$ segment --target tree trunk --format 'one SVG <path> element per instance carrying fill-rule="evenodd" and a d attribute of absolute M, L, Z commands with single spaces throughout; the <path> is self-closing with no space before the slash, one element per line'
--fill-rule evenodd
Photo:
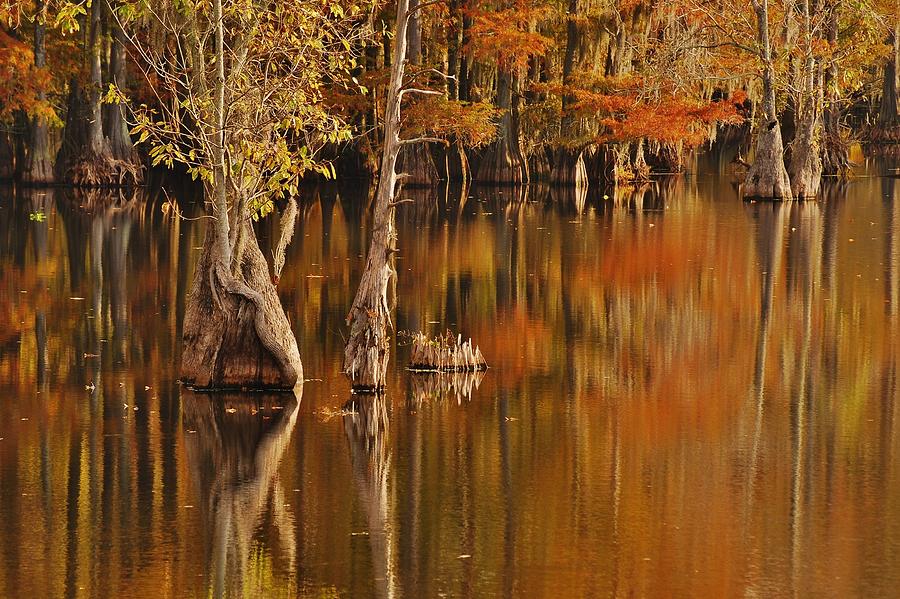
<path fill-rule="evenodd" d="M 118 160 L 137 162 L 137 158 L 126 121 L 125 105 L 116 103 L 104 105 L 103 126 L 109 149 L 113 157 Z M 124 43 L 124 35 L 118 23 L 113 19 L 110 25 L 112 30 L 112 37 L 110 49 L 109 74 L 110 83 L 123 91 L 126 85 L 126 53 Z"/>
<path fill-rule="evenodd" d="M 184 318 L 181 378 L 185 384 L 197 389 L 292 389 L 298 381 L 302 381 L 302 366 L 297 344 L 275 288 L 269 277 L 268 265 L 259 247 L 248 218 L 239 224 L 243 229 L 244 242 L 235 259 L 238 268 L 231 282 L 224 282 L 218 272 L 220 266 L 215 227 L 209 226 L 186 305 Z"/>
<path fill-rule="evenodd" d="M 404 176 L 404 185 L 411 187 L 429 187 L 438 183 L 439 175 L 427 142 L 404 145 L 400 150 L 397 163 L 397 168 Z"/>
<path fill-rule="evenodd" d="M 548 154 L 548 150 L 542 146 L 535 149 L 533 153 L 528 156 L 529 182 L 532 183 L 544 182 L 545 183 L 550 181 L 552 174 L 552 170 L 550 160 Z"/>
<path fill-rule="evenodd" d="M 900 143 L 900 115 L 898 115 L 898 67 L 900 67 L 900 23 L 896 23 L 892 32 L 890 40 L 893 50 L 886 60 L 883 72 L 883 87 L 877 125 L 872 135 L 872 141 L 879 143 Z"/>
<path fill-rule="evenodd" d="M 193 387 L 207 389 L 251 388 L 256 389 L 291 389 L 302 377 L 302 367 L 296 341 L 269 274 L 268 264 L 259 248 L 243 198 L 229 201 L 226 155 L 225 80 L 225 50 L 222 0 L 213 0 L 212 12 L 215 23 L 215 55 L 216 73 L 212 87 L 213 99 L 203 119 L 211 159 L 212 181 L 208 183 L 206 191 L 214 219 L 209 227 L 185 310 L 183 330 L 182 381 Z M 234 216 L 233 221 L 229 216 L 230 207 Z"/>
<path fill-rule="evenodd" d="M 127 160 L 114 156 L 104 130 L 104 108 L 102 103 L 103 81 L 103 67 L 101 38 L 105 0 L 97 0 L 91 6 L 88 41 L 85 50 L 90 68 L 90 82 L 86 88 L 80 87 L 75 77 L 70 84 L 69 107 L 61 146 L 55 166 L 57 180 L 83 187 L 129 186 L 139 184 L 143 178 L 142 167 L 131 153 Z M 131 145 L 124 120 L 119 113 L 116 123 L 111 126 L 118 131 L 120 146 Z M 124 50 L 120 49 L 113 52 L 122 52 L 120 69 L 124 69 Z"/>
<path fill-rule="evenodd" d="M 403 174 L 403 184 L 410 186 L 421 186 L 425 187 L 435 185 L 439 178 L 429 147 L 429 143 L 419 143 L 404 145 L 400 148 L 398 159 L 397 169 Z M 410 65 L 420 66 L 421 62 L 422 43 L 421 26 L 421 11 L 416 8 L 418 0 L 410 0 L 410 9 L 407 28 L 407 60 Z"/>
<path fill-rule="evenodd" d="M 672 143 L 658 143 L 648 144 L 645 157 L 652 173 L 665 174 L 672 174 L 684 172 L 685 167 L 684 161 L 685 155 L 684 146 L 682 142 Z"/>
<path fill-rule="evenodd" d="M 449 76 L 448 83 L 448 98 L 451 100 L 459 100 L 459 82 L 462 42 L 462 30 L 461 26 L 462 14 L 460 0 L 449 0 L 449 19 L 447 27 L 447 53 L 448 57 L 447 74 Z M 463 63 L 466 59 L 462 57 Z"/>
<path fill-rule="evenodd" d="M 587 185 L 587 172 L 584 157 L 584 152 L 581 150 L 575 150 L 568 148 L 558 148 L 554 155 L 551 172 L 551 183 L 555 185 L 576 186 Z"/>
<path fill-rule="evenodd" d="M 465 149 L 459 141 L 447 146 L 440 144 L 433 144 L 433 150 L 432 154 L 439 177 L 447 181 L 462 182 L 467 183 L 471 178 L 470 167 Z"/>
<path fill-rule="evenodd" d="M 14 179 L 16 175 L 16 160 L 12 133 L 8 131 L 0 131 L 0 181 L 9 181 Z"/>
<path fill-rule="evenodd" d="M 768 21 L 768 0 L 752 0 L 757 17 L 758 31 L 758 39 L 764 65 L 763 78 L 763 113 L 758 136 L 755 160 L 747 174 L 742 192 L 745 198 L 792 199 L 790 181 L 784 163 L 783 155 L 784 151 L 776 110 L 774 84 L 775 74 L 771 56 Z"/>
<path fill-rule="evenodd" d="M 586 151 L 585 158 L 586 172 L 589 184 L 607 188 L 616 184 L 618 180 L 618 162 L 616 156 L 617 153 L 615 148 L 609 144 L 605 144 L 600 146 L 595 146 Z"/>
<path fill-rule="evenodd" d="M 101 0 L 94 0 L 91 9 L 88 55 L 90 66 L 90 88 L 87 95 L 89 104 L 90 119 L 88 125 L 88 137 L 90 150 L 96 157 L 108 155 L 108 149 L 103 132 L 102 106 L 101 102 L 103 82 L 101 60 L 101 50 L 102 14 L 105 2 Z"/>
<path fill-rule="evenodd" d="M 351 379 L 354 390 L 376 392 L 384 388 L 390 352 L 387 330 L 391 323 L 388 301 L 388 286 L 396 273 L 392 265 L 396 239 L 394 219 L 395 206 L 394 202 L 398 180 L 396 169 L 398 157 L 404 144 L 399 138 L 401 97 L 406 61 L 409 0 L 398 0 L 394 37 L 391 75 L 386 106 L 383 152 L 379 181 L 375 199 L 373 230 L 364 271 L 347 319 L 351 331 L 345 349 L 343 370 Z"/>
<path fill-rule="evenodd" d="M 518 115 L 518 98 L 514 95 L 515 76 L 502 67 L 498 70 L 497 87 L 497 107 L 504 111 L 499 124 L 497 140 L 485 149 L 479 162 L 476 180 L 483 183 L 518 185 L 528 183 L 529 179 L 527 164 L 520 149 Z"/>
<path fill-rule="evenodd" d="M 819 193 L 822 171 L 822 163 L 818 144 L 820 105 L 821 78 L 813 54 L 813 41 L 809 0 L 802 0 L 800 4 L 804 42 L 805 60 L 797 110 L 799 118 L 791 150 L 790 173 L 791 189 L 793 196 L 799 199 L 813 198 Z"/>
<path fill-rule="evenodd" d="M 53 159 L 49 137 L 49 127 L 45 118 L 37 116 L 31 119 L 29 130 L 28 160 L 22 173 L 23 181 L 33 184 L 45 184 L 54 182 L 53 165 Z M 42 69 L 46 67 L 46 50 L 45 46 L 46 24 L 46 14 L 47 10 L 45 0 L 37 0 L 34 21 L 34 65 L 36 69 Z M 39 103 L 46 101 L 46 92 L 42 89 L 36 98 Z"/>
<path fill-rule="evenodd" d="M 825 75 L 824 85 L 825 89 L 825 104 L 823 110 L 823 121 L 824 135 L 822 147 L 822 154 L 823 174 L 844 179 L 849 177 L 851 172 L 851 162 L 849 158 L 849 144 L 840 131 L 840 120 L 841 112 L 839 102 L 840 93 L 837 61 L 831 61 Z M 826 33 L 829 44 L 835 48 L 838 40 L 838 24 L 837 5 L 831 1 L 827 6 L 828 14 L 828 20 L 826 26 Z"/>
<path fill-rule="evenodd" d="M 416 9 L 419 0 L 409 0 L 409 7 L 411 10 L 408 20 L 407 29 L 407 58 L 409 64 L 416 65 L 421 64 L 422 52 L 421 12 L 422 11 Z"/>

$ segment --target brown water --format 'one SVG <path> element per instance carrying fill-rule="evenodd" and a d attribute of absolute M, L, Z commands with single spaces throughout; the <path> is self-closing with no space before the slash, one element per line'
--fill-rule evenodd
<path fill-rule="evenodd" d="M 340 372 L 344 320 L 362 265 L 368 219 L 352 189 L 309 191 L 280 292 L 299 341 L 307 378 L 301 399 L 255 395 L 212 398 L 186 391 L 177 384 L 180 318 L 206 221 L 177 221 L 161 213 L 157 200 L 91 209 L 93 198 L 62 191 L 1 193 L 0 219 L 0 597 L 206 597 L 210 596 L 541 597 L 889 597 L 900 589 L 900 388 L 900 180 L 863 177 L 814 204 L 742 204 L 727 179 L 707 176 L 661 183 L 645 193 L 580 203 L 560 194 L 475 191 L 462 203 L 437 192 L 417 192 L 419 203 L 401 208 L 396 321 L 398 331 L 453 329 L 477 341 L 492 367 L 482 378 L 455 381 L 416 378 L 402 368 L 408 348 L 398 345 L 384 403 L 363 403 L 359 415 L 339 415 L 350 389 Z M 264 242 L 278 224 L 263 225 Z"/>

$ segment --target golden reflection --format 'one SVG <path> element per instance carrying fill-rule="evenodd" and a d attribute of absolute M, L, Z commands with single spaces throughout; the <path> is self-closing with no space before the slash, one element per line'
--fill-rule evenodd
<path fill-rule="evenodd" d="M 391 456 L 389 448 L 389 417 L 387 403 L 383 395 L 354 395 L 345 405 L 343 420 L 343 428 L 348 443 L 354 487 L 365 517 L 366 530 L 350 533 L 356 536 L 367 536 L 371 552 L 373 568 L 373 587 L 378 598 L 392 598 L 397 596 L 397 578 L 395 570 L 394 539 L 390 506 Z"/>
<path fill-rule="evenodd" d="M 900 186 L 895 179 L 864 178 L 826 188 L 817 204 L 744 204 L 724 178 L 688 177 L 586 199 L 582 211 L 545 189 L 408 190 L 417 203 L 398 207 L 397 329 L 436 333 L 451 328 L 479 344 L 492 369 L 473 381 L 415 377 L 404 370 L 408 348 L 397 344 L 387 387 L 395 404 L 376 399 L 339 418 L 317 419 L 316 413 L 339 413 L 349 390 L 340 371 L 344 318 L 362 267 L 368 234 L 366 192 L 344 184 L 304 189 L 301 218 L 279 287 L 309 376 L 303 404 L 293 411 L 242 407 L 184 395 L 175 380 L 184 296 L 206 222 L 170 219 L 145 197 L 137 208 L 67 200 L 62 190 L 27 191 L 0 209 L 0 431 L 0 597 L 269 595 L 296 596 L 494 596 L 577 597 L 892 596 L 899 583 L 900 508 L 897 339 L 900 332 Z M 278 223 L 259 223 L 263 244 Z"/>
<path fill-rule="evenodd" d="M 197 507 L 201 516 L 211 597 L 246 597 L 275 592 L 269 587 L 276 559 L 282 560 L 279 569 L 288 574 L 288 582 L 296 568 L 297 554 L 294 532 L 294 515 L 278 475 L 278 471 L 296 423 L 302 387 L 297 387 L 293 394 L 209 394 L 188 393 L 181 399 L 185 431 L 185 453 L 200 503 Z M 260 542 L 258 531 L 265 521 L 271 522 L 272 536 Z"/>

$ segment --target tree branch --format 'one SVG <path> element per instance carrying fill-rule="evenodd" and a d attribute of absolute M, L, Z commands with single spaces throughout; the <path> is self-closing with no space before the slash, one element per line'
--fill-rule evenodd
<path fill-rule="evenodd" d="M 441 143 L 448 146 L 448 141 L 443 139 L 434 137 L 415 137 L 417 138 L 403 139 L 399 140 L 398 145 L 401 146 L 410 145 L 418 143 L 423 143 L 430 142 Z"/>

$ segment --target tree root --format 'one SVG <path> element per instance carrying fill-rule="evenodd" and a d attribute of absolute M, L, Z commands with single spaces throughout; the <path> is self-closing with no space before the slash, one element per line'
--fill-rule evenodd
<path fill-rule="evenodd" d="M 265 320 L 265 300 L 261 294 L 233 275 L 219 260 L 215 268 L 216 276 L 220 283 L 228 293 L 242 297 L 253 305 L 255 311 L 254 318 L 255 331 L 263 347 L 269 351 L 278 364 L 284 380 L 297 382 L 298 374 L 287 352 L 270 331 Z"/>
<path fill-rule="evenodd" d="M 117 159 L 107 155 L 101 155 L 91 152 L 77 160 L 66 172 L 66 180 L 78 187 L 123 187 L 138 186 L 143 183 L 144 173 L 143 165 L 136 161 Z"/>

